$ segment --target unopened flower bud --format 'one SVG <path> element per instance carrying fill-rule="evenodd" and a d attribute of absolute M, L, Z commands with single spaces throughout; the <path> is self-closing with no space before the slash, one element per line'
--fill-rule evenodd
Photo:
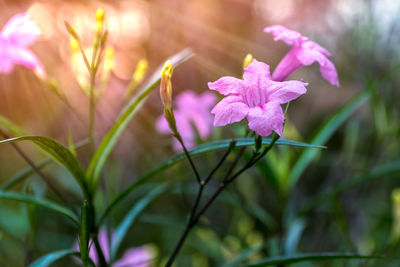
<path fill-rule="evenodd" d="M 104 9 L 102 8 L 98 8 L 96 12 L 96 21 L 101 22 L 103 22 L 104 21 L 105 13 Z"/>
<path fill-rule="evenodd" d="M 70 43 L 70 47 L 72 54 L 79 53 L 79 43 L 77 39 L 73 37 L 71 37 L 70 40 L 69 45 Z"/>
<path fill-rule="evenodd" d="M 71 35 L 71 36 L 77 40 L 79 40 L 79 36 L 78 35 L 72 26 L 67 22 L 65 22 L 65 25 L 68 31 Z"/>
<path fill-rule="evenodd" d="M 162 102 L 165 108 L 170 107 L 171 107 L 172 97 L 172 90 L 171 79 L 173 71 L 173 67 L 171 62 L 169 59 L 164 65 L 164 66 L 161 73 L 161 75 L 160 94 Z"/>
<path fill-rule="evenodd" d="M 115 58 L 114 49 L 111 47 L 107 47 L 105 51 L 104 69 L 107 73 L 113 70 L 115 65 Z"/>
<path fill-rule="evenodd" d="M 394 240 L 399 240 L 400 236 L 400 188 L 397 188 L 392 191 L 393 216 L 392 236 L 393 241 Z"/>
<path fill-rule="evenodd" d="M 148 64 L 147 60 L 143 59 L 139 61 L 136 67 L 135 74 L 134 72 L 133 79 L 135 83 L 140 83 L 143 79 L 146 73 L 148 68 Z"/>
<path fill-rule="evenodd" d="M 247 67 L 253 60 L 253 56 L 251 54 L 247 54 L 245 58 L 244 57 L 243 65 L 243 69 Z"/>
<path fill-rule="evenodd" d="M 103 8 L 99 8 L 98 10 L 97 8 L 96 15 L 95 32 L 93 41 L 93 45 L 94 47 L 98 47 L 102 33 L 103 33 L 104 23 L 105 12 Z"/>

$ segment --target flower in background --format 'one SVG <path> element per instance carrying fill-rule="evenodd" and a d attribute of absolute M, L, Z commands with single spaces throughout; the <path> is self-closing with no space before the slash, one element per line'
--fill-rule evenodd
<path fill-rule="evenodd" d="M 113 267 L 125 267 L 129 266 L 142 267 L 146 267 L 151 266 L 150 262 L 154 257 L 154 252 L 149 246 L 143 246 L 138 248 L 132 248 L 127 250 L 122 257 L 122 258 L 112 264 Z M 108 263 L 110 259 L 110 254 L 109 247 L 110 249 L 110 244 L 108 240 L 107 233 L 105 229 L 100 229 L 98 236 L 99 243 L 102 250 L 105 258 Z M 89 258 L 95 263 L 96 267 L 98 263 L 98 258 L 96 250 L 93 244 L 89 252 Z M 77 241 L 74 246 L 75 249 L 80 249 Z"/>
<path fill-rule="evenodd" d="M 218 92 L 225 96 L 212 110 L 211 113 L 215 114 L 214 126 L 223 126 L 243 120 L 247 116 L 249 128 L 262 136 L 268 136 L 274 131 L 281 136 L 283 130 L 284 116 L 281 105 L 295 99 L 306 92 L 306 83 L 299 81 L 293 81 L 279 82 L 271 80 L 270 69 L 268 65 L 255 59 L 244 69 L 243 80 L 228 76 L 223 77 L 216 81 L 208 83 L 209 88 Z"/>
<path fill-rule="evenodd" d="M 29 14 L 24 13 L 16 15 L 9 20 L 0 33 L 0 72 L 5 73 L 9 73 L 13 70 L 15 63 L 31 69 L 41 78 L 45 78 L 45 72 L 43 67 L 38 59 L 27 47 L 37 40 L 40 35 L 40 30 L 34 22 L 30 20 Z"/>
<path fill-rule="evenodd" d="M 292 47 L 288 53 L 281 61 L 276 68 L 272 75 L 272 79 L 276 81 L 283 81 L 294 71 L 304 65 L 310 65 L 317 61 L 320 66 L 320 71 L 323 77 L 333 85 L 339 86 L 338 76 L 334 64 L 327 58 L 331 56 L 328 51 L 316 43 L 311 41 L 306 37 L 295 31 L 290 30 L 280 25 L 275 25 L 264 28 L 264 32 L 271 33 L 274 37 L 274 41 L 282 40 L 283 41 Z"/>
<path fill-rule="evenodd" d="M 196 134 L 193 128 L 194 126 L 196 128 L 201 138 L 206 138 L 211 134 L 212 126 L 212 117 L 210 113 L 210 109 L 215 104 L 216 100 L 215 96 L 209 92 L 205 92 L 199 96 L 191 91 L 186 91 L 178 95 L 175 102 L 176 106 L 174 113 L 178 132 L 179 132 L 185 144 L 188 149 L 194 148 L 196 144 Z M 162 133 L 172 133 L 167 121 L 162 114 L 157 120 L 156 125 L 157 130 Z M 174 140 L 174 149 L 177 151 L 182 151 L 181 146 L 177 140 Z"/>

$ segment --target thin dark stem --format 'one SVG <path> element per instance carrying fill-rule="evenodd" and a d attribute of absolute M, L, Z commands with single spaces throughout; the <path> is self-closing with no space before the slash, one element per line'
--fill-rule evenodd
<path fill-rule="evenodd" d="M 97 231 L 96 233 L 92 238 L 93 241 L 96 249 L 98 261 L 99 261 L 99 266 L 102 267 L 106 267 L 108 266 L 105 258 L 101 247 L 99 241 L 98 242 Z"/>
<path fill-rule="evenodd" d="M 226 152 L 218 163 L 215 167 L 210 173 L 204 181 L 204 185 L 205 185 L 210 181 L 214 174 L 221 166 L 236 144 L 236 141 L 232 140 L 230 144 L 227 151 Z"/>
<path fill-rule="evenodd" d="M 11 145 L 17 152 L 30 166 L 43 180 L 49 187 L 58 197 L 63 202 L 68 205 L 68 203 L 61 192 L 60 192 L 47 176 L 40 170 L 30 158 L 28 155 L 26 155 L 18 145 L 14 143 L 10 143 Z M 1 130 L 0 129 L 0 133 L 4 138 L 9 139 L 9 136 Z"/>
<path fill-rule="evenodd" d="M 198 171 L 194 164 L 190 155 L 180 135 L 178 134 L 179 135 L 174 135 L 177 139 L 181 145 L 188 160 L 195 174 L 196 178 L 197 181 L 200 186 L 202 183 L 202 181 Z"/>
<path fill-rule="evenodd" d="M 198 222 L 200 218 L 207 210 L 224 189 L 231 183 L 241 174 L 246 170 L 253 166 L 255 163 L 268 153 L 275 143 L 279 138 L 278 135 L 274 134 L 271 142 L 264 150 L 261 154 L 254 153 L 250 160 L 238 171 L 234 175 L 230 176 L 238 162 L 246 147 L 242 147 L 224 178 L 220 184 L 218 188 L 208 201 L 204 204 L 203 208 L 195 215 L 193 210 L 191 214 L 191 219 L 188 223 L 178 243 L 168 261 L 165 267 L 170 267 L 174 261 L 180 250 L 186 238 L 190 231 Z M 197 199 L 199 199 L 199 194 L 201 198 L 202 189 L 203 190 L 201 185 Z M 196 200 L 197 206 L 198 204 Z"/>
<path fill-rule="evenodd" d="M 192 227 L 194 227 L 197 222 L 193 223 L 195 218 L 196 212 L 200 203 L 204 189 L 206 185 L 211 179 L 215 173 L 221 166 L 237 142 L 233 141 L 232 141 L 229 146 L 227 151 L 225 153 L 221 159 L 214 168 L 209 174 L 203 182 L 202 180 L 199 184 L 199 189 L 198 193 L 196 197 L 195 203 L 190 214 L 189 220 L 187 225 L 175 248 L 166 265 L 167 266 L 171 266 L 173 262 L 180 250 L 186 238 Z"/>

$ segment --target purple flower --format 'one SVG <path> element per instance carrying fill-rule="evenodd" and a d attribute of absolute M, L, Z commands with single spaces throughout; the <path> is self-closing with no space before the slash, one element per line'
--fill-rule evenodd
<path fill-rule="evenodd" d="M 176 107 L 174 110 L 174 114 L 178 130 L 185 144 L 188 149 L 194 148 L 196 144 L 196 134 L 192 126 L 195 126 L 201 138 L 206 138 L 211 134 L 212 126 L 212 116 L 210 112 L 211 107 L 215 104 L 216 100 L 215 96 L 209 92 L 205 92 L 199 96 L 191 91 L 184 91 L 175 99 Z M 162 115 L 157 119 L 156 126 L 157 130 L 162 133 L 172 133 L 164 116 Z M 177 151 L 183 151 L 178 141 L 174 139 L 174 149 Z"/>
<path fill-rule="evenodd" d="M 13 69 L 14 65 L 18 64 L 31 69 L 35 71 L 38 76 L 44 78 L 45 76 L 45 72 L 40 62 L 37 58 L 27 47 L 33 43 L 40 36 L 40 31 L 36 24 L 30 20 L 29 14 L 24 13 L 16 15 L 9 20 L 0 33 L 0 72 L 5 73 L 10 73 Z"/>
<path fill-rule="evenodd" d="M 318 62 L 320 66 L 320 71 L 323 77 L 333 85 L 339 86 L 338 76 L 334 64 L 327 58 L 331 56 L 328 51 L 316 43 L 311 41 L 306 37 L 295 31 L 290 30 L 280 25 L 275 25 L 264 28 L 264 32 L 271 33 L 274 37 L 274 41 L 282 40 L 283 41 L 292 47 L 286 56 L 280 62 L 273 73 L 272 79 L 276 81 L 283 81 L 294 71 L 302 66 L 314 64 L 314 62 Z"/>
<path fill-rule="evenodd" d="M 223 77 L 216 81 L 208 84 L 209 88 L 217 91 L 225 96 L 213 109 L 211 113 L 215 114 L 214 126 L 222 126 L 240 121 L 247 116 L 249 128 L 253 130 L 258 134 L 262 136 L 268 136 L 274 131 L 281 136 L 283 129 L 283 125 L 285 118 L 280 104 L 283 104 L 295 99 L 306 92 L 305 86 L 309 84 L 298 81 L 293 81 L 279 82 L 271 80 L 270 69 L 268 65 L 254 59 L 244 71 L 243 80 L 232 77 Z"/>
<path fill-rule="evenodd" d="M 141 247 L 128 249 L 124 254 L 121 259 L 117 261 L 112 264 L 113 267 L 126 267 L 130 266 L 141 267 L 146 267 L 150 266 L 150 262 L 154 256 L 153 250 L 146 246 Z M 105 258 L 108 263 L 110 257 L 109 244 L 106 229 L 101 229 L 98 235 L 99 244 L 103 252 Z M 93 243 L 90 249 L 89 254 L 89 258 L 95 263 L 96 267 L 98 263 L 98 258 L 96 250 Z M 77 241 L 74 246 L 74 249 L 80 249 Z"/>

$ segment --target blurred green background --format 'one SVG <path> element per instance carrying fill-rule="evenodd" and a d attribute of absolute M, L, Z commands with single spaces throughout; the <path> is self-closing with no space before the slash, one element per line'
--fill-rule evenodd
<path fill-rule="evenodd" d="M 274 43 L 270 35 L 263 33 L 263 28 L 277 23 L 300 32 L 330 51 L 339 75 L 341 88 L 333 87 L 321 77 L 317 65 L 301 68 L 288 78 L 308 81 L 308 93 L 290 105 L 285 133 L 287 139 L 326 145 L 327 149 L 319 150 L 279 147 L 234 183 L 209 210 L 189 237 L 178 258 L 176 266 L 234 266 L 268 257 L 311 252 L 348 252 L 397 256 L 400 250 L 400 197 L 392 191 L 400 185 L 400 112 L 399 108 L 400 66 L 400 2 L 393 0 L 279 0 L 227 0 L 69 1 L 0 1 L 0 26 L 15 14 L 27 11 L 42 30 L 43 35 L 32 48 L 44 65 L 49 77 L 55 81 L 68 98 L 74 111 L 63 103 L 50 88 L 30 71 L 19 66 L 10 74 L 0 74 L 0 113 L 31 134 L 50 136 L 66 144 L 69 130 L 75 142 L 86 137 L 88 98 L 79 88 L 76 77 L 83 74 L 71 61 L 68 33 L 63 22 L 68 21 L 82 37 L 83 43 L 90 46 L 95 10 L 99 7 L 105 8 L 109 42 L 115 51 L 115 67 L 98 106 L 96 126 L 98 141 L 112 124 L 122 107 L 124 92 L 140 58 L 149 60 L 149 74 L 169 56 L 189 46 L 197 55 L 175 71 L 173 78 L 174 95 L 189 89 L 200 93 L 208 89 L 207 83 L 225 75 L 240 77 L 243 57 L 248 53 L 274 68 L 289 49 L 283 42 Z M 106 225 L 114 229 L 131 208 L 146 194 L 162 183 L 171 183 L 173 188 L 154 201 L 140 216 L 123 241 L 119 256 L 126 248 L 152 245 L 158 256 L 152 264 L 157 267 L 168 257 L 182 232 L 198 186 L 186 161 L 156 176 L 137 190 L 114 211 Z M 72 247 L 78 236 L 78 230 L 65 218 L 50 211 L 0 199 L 0 266 L 24 266 L 47 252 Z M 157 133 L 154 126 L 155 120 L 162 112 L 161 102 L 156 89 L 138 114 L 133 119 L 106 166 L 97 199 L 100 211 L 123 189 L 158 163 L 173 154 L 170 137 Z M 27 165 L 8 144 L 0 146 L 0 180 L 3 185 Z M 83 196 L 76 194 L 77 186 L 66 171 L 54 164 L 43 169 L 68 196 L 72 205 L 78 210 Z M 399 266 L 399 259 L 389 258 L 382 260 L 340 260 L 299 264 L 295 266 Z M 23 183 L 11 189 L 17 192 L 26 192 L 59 201 L 35 174 Z M 243 136 L 246 123 L 216 129 L 208 141 Z M 206 174 L 224 152 L 220 151 L 196 157 L 195 161 L 201 173 Z M 24 151 L 36 160 L 44 159 L 43 155 L 30 145 L 20 144 Z M 220 169 L 211 187 L 216 188 L 229 164 Z M 77 264 L 69 258 L 57 261 L 57 266 L 73 266 Z M 83 163 L 87 166 L 87 150 L 83 148 L 78 151 Z"/>

